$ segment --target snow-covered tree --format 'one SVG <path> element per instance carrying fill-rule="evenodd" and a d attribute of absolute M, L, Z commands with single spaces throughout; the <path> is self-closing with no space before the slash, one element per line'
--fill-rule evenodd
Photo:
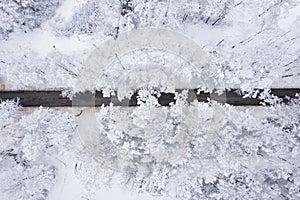
<path fill-rule="evenodd" d="M 117 0 L 112 1 L 98 0 L 89 0 L 84 2 L 77 6 L 75 11 L 70 20 L 64 23 L 61 23 L 62 19 L 58 18 L 55 19 L 55 23 L 52 25 L 58 35 L 63 35 L 70 36 L 78 34 L 85 34 L 90 35 L 93 33 L 100 33 L 106 35 L 112 35 L 118 31 L 118 20 L 121 15 L 121 3 Z"/>
<path fill-rule="evenodd" d="M 0 189 L 0 198 L 5 200 L 26 199 L 47 199 L 50 192 L 57 180 L 57 172 L 58 168 L 54 162 L 58 156 L 65 154 L 71 144 L 75 126 L 69 113 L 57 113 L 56 111 L 47 109 L 41 109 L 29 115 L 23 114 L 21 107 L 18 106 L 17 102 L 11 101 L 5 101 L 0 103 Z"/>
<path fill-rule="evenodd" d="M 43 199 L 47 199 L 50 191 L 53 187 L 56 176 L 56 168 L 53 166 L 49 166 L 41 164 L 34 164 L 25 160 L 20 159 L 16 154 L 9 152 L 1 152 L 0 163 L 0 198 L 5 200 L 28 199 L 39 200 Z"/>
<path fill-rule="evenodd" d="M 26 33 L 32 30 L 41 26 L 42 22 L 54 16 L 56 8 L 60 5 L 60 0 L 45 1 L 29 0 L 2 0 L 0 3 L 0 38 L 7 39 L 10 33 L 17 31 L 22 31 Z"/>
<path fill-rule="evenodd" d="M 5 83 L 15 89 L 26 88 L 42 88 L 46 86 L 51 88 L 70 87 L 74 84 L 81 68 L 82 68 L 83 58 L 85 55 L 72 56 L 64 54 L 56 50 L 52 50 L 46 58 L 41 56 L 35 51 L 29 50 L 25 47 L 24 49 L 22 48 L 10 51 L 0 50 L 2 56 L 3 62 L 0 62 L 0 77 L 3 77 Z M 11 57 L 11 54 L 14 54 L 14 57 Z"/>
<path fill-rule="evenodd" d="M 171 78 L 170 73 L 160 74 L 154 66 L 173 69 L 186 78 L 191 70 L 189 60 L 183 61 L 182 57 L 168 53 L 169 49 L 153 51 L 146 47 L 119 55 L 93 82 L 96 88 L 104 89 L 110 95 L 113 87 L 119 89 L 118 94 L 123 97 L 132 95 L 134 85 L 140 89 L 138 99 L 139 107 L 127 109 L 111 105 L 100 109 L 95 115 L 97 131 L 91 143 L 80 142 L 75 134 L 76 119 L 80 119 L 81 113 L 74 118 L 69 112 L 40 108 L 26 115 L 15 101 L 0 102 L 0 199 L 47 199 L 57 181 L 60 168 L 51 161 L 60 159 L 69 170 L 68 174 L 74 173 L 86 190 L 82 197 L 94 199 L 99 188 L 117 186 L 158 197 L 169 197 L 173 199 L 195 200 L 202 199 L 300 199 L 299 145 L 300 141 L 300 104 L 299 99 L 290 100 L 286 106 L 281 99 L 270 95 L 268 88 L 272 86 L 289 86 L 299 83 L 300 45 L 299 13 L 300 5 L 299 0 L 282 1 L 278 0 L 194 0 L 190 1 L 158 0 L 116 0 L 112 1 L 98 0 L 74 1 L 74 9 L 69 20 L 65 20 L 59 15 L 54 15 L 61 1 L 5 0 L 0 2 L 0 37 L 8 40 L 0 40 L 0 78 L 16 89 L 25 88 L 73 87 L 90 52 L 106 39 L 117 39 L 122 32 L 143 28 L 163 28 L 181 33 L 195 41 L 208 56 L 211 64 L 218 70 L 211 71 L 223 77 L 225 88 L 239 88 L 242 94 L 253 97 L 258 95 L 254 88 L 267 88 L 258 97 L 271 107 L 245 110 L 211 101 L 207 103 L 193 102 L 189 104 L 186 100 L 188 91 L 176 95 L 176 102 L 167 107 L 160 107 L 157 97 Z M 78 42 L 78 49 L 74 48 L 74 52 L 68 54 L 53 45 L 53 51 L 49 51 L 43 56 L 32 47 L 31 41 L 16 40 L 10 33 L 18 31 L 27 33 L 40 26 L 58 42 Z M 119 81 L 120 77 L 131 77 L 133 82 Z"/>
<path fill-rule="evenodd" d="M 276 103 L 258 115 L 247 110 L 243 111 L 228 105 L 223 106 L 211 101 L 209 104 L 195 102 L 190 105 L 186 103 L 184 95 L 173 105 L 169 109 L 157 108 L 157 102 L 153 101 L 154 96 L 142 95 L 139 108 L 128 110 L 115 107 L 103 107 L 97 114 L 99 125 L 99 135 L 95 136 L 100 145 L 94 146 L 84 143 L 87 149 L 94 157 L 93 162 L 101 162 L 101 167 L 94 164 L 90 166 L 85 165 L 90 173 L 95 172 L 99 178 L 104 176 L 103 165 L 110 173 L 109 180 L 106 184 L 121 183 L 128 189 L 149 193 L 158 196 L 171 197 L 175 199 L 220 199 L 243 198 L 259 199 L 272 198 L 286 198 L 297 199 L 299 188 L 299 142 L 299 99 L 293 100 L 287 105 Z M 90 184 L 103 184 L 95 179 L 87 178 Z M 91 170 L 96 167 L 97 171 Z M 85 180 L 81 175 L 80 179 Z"/>

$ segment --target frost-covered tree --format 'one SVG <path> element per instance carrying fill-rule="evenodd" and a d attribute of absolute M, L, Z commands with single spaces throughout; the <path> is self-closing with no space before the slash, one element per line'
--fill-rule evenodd
<path fill-rule="evenodd" d="M 87 144 L 71 146 L 74 129 L 74 119 L 68 113 L 41 108 L 28 115 L 24 115 L 16 103 L 10 101 L 2 102 L 0 106 L 2 117 L 0 121 L 1 133 L 1 142 L 0 179 L 5 181 L 5 185 L 1 185 L 0 190 L 4 199 L 16 199 L 21 198 L 46 199 L 51 189 L 60 168 L 55 165 L 49 165 L 50 159 L 63 158 L 86 189 L 83 197 L 94 199 L 100 188 L 118 186 L 139 192 L 148 193 L 155 196 L 170 197 L 174 199 L 216 199 L 249 198 L 254 199 L 279 198 L 298 199 L 300 186 L 299 165 L 299 123 L 300 99 L 291 100 L 288 105 L 280 104 L 276 98 L 272 107 L 264 108 L 260 114 L 247 110 L 243 111 L 228 105 L 221 105 L 215 102 L 204 103 L 194 102 L 188 105 L 185 93 L 176 95 L 177 102 L 168 108 L 159 107 L 155 95 L 146 90 L 140 93 L 139 101 L 140 107 L 130 110 L 111 106 L 102 108 L 96 115 L 99 131 L 95 136 L 94 145 Z"/>
<path fill-rule="evenodd" d="M 0 198 L 5 200 L 28 199 L 38 200 L 47 199 L 48 195 L 54 184 L 56 176 L 56 168 L 53 166 L 49 166 L 41 164 L 34 164 L 25 160 L 20 160 L 16 154 L 9 152 L 1 152 L 0 163 Z"/>
<path fill-rule="evenodd" d="M 0 77 L 2 77 L 6 84 L 16 89 L 25 88 L 41 88 L 45 87 L 52 88 L 71 87 L 75 82 L 81 68 L 82 68 L 83 58 L 85 55 L 72 56 L 64 54 L 59 51 L 55 50 L 51 51 L 46 58 L 42 57 L 36 52 L 31 50 L 23 49 L 19 49 L 14 51 L 1 51 L 3 62 L 0 62 L 1 71 L 0 72 Z M 11 54 L 14 54 L 14 57 L 11 57 Z"/>
<path fill-rule="evenodd" d="M 69 56 L 69 60 L 77 59 L 78 54 L 89 53 L 95 46 L 85 44 L 89 42 L 96 46 L 100 45 L 100 41 L 113 37 L 117 37 L 119 33 L 130 30 L 151 27 L 163 28 L 181 32 L 197 42 L 210 57 L 212 62 L 217 65 L 224 76 L 224 83 L 227 88 L 238 88 L 251 92 L 253 88 L 261 88 L 278 87 L 279 82 L 287 86 L 294 82 L 299 80 L 299 29 L 296 28 L 299 21 L 298 10 L 300 3 L 296 0 L 286 2 L 280 1 L 249 1 L 221 0 L 209 1 L 205 0 L 181 1 L 166 0 L 162 1 L 141 1 L 127 0 L 121 1 L 87 0 L 74 3 L 74 12 L 70 14 L 70 19 L 65 20 L 59 15 L 54 16 L 45 27 L 45 31 L 54 32 L 58 38 L 67 36 L 77 40 L 84 45 L 74 54 Z M 49 56 L 46 63 L 35 55 L 31 55 L 32 50 L 28 50 L 30 46 L 20 44 L 21 49 L 13 52 L 1 52 L 1 60 L 0 65 L 10 70 L 1 70 L 1 74 L 6 73 L 9 78 L 13 75 L 13 79 L 8 82 L 25 88 L 32 79 L 38 86 L 54 87 L 51 83 L 56 82 L 55 86 L 66 87 L 64 78 L 56 78 L 51 76 L 56 68 L 56 56 Z M 63 71 L 69 71 L 78 74 L 71 64 L 61 68 L 60 73 L 69 76 Z M 33 70 L 38 65 L 49 65 L 54 66 L 45 69 Z M 28 79 L 19 79 L 20 75 L 24 69 L 28 75 Z M 6 5 L 19 5 L 12 1 Z M 24 65 L 31 60 L 35 64 Z M 87 56 L 82 56 L 82 62 Z M 133 59 L 132 65 L 137 64 Z M 89 52 L 83 48 L 90 48 Z M 64 51 L 58 53 L 64 55 Z M 68 81 L 67 87 L 71 86 Z M 145 50 L 144 56 L 148 54 Z M 5 74 L 2 78 L 7 78 Z"/>
<path fill-rule="evenodd" d="M 71 19 L 67 22 L 61 23 L 62 19 L 56 18 L 53 26 L 58 35 L 65 35 L 69 36 L 79 34 L 85 34 L 89 35 L 93 33 L 101 33 L 105 35 L 112 35 L 117 30 L 118 24 L 118 20 L 121 15 L 121 3 L 117 0 L 112 1 L 98 0 L 89 0 L 77 6 L 75 11 Z"/>
<path fill-rule="evenodd" d="M 285 4 L 281 1 L 243 1 L 231 9 L 223 20 L 222 26 L 225 34 L 220 39 L 211 49 L 218 64 L 220 64 L 224 71 L 227 87 L 237 87 L 246 90 L 257 87 L 266 88 L 276 84 L 278 82 L 282 83 L 281 86 L 289 82 L 293 82 L 293 77 L 298 77 L 299 50 L 298 46 L 299 41 L 297 36 L 299 32 L 292 26 L 286 26 L 282 23 L 297 23 L 299 16 L 292 17 L 290 22 L 285 19 L 284 13 L 292 12 L 293 9 L 297 9 L 299 5 L 299 1 L 290 1 Z"/>
<path fill-rule="evenodd" d="M 46 199 L 50 190 L 53 186 L 53 182 L 55 178 L 56 169 L 52 166 L 48 166 L 40 163 L 32 162 L 23 158 L 23 151 L 21 147 L 21 144 L 24 137 L 24 133 L 18 125 L 21 118 L 21 109 L 16 102 L 8 101 L 0 104 L 1 119 L 0 122 L 0 142 L 1 146 L 0 153 L 0 195 L 1 199 L 13 200 L 16 199 Z"/>
<path fill-rule="evenodd" d="M 176 29 L 185 24 L 195 24 L 201 22 L 211 25 L 219 24 L 224 17 L 229 9 L 235 6 L 238 2 L 229 0 L 219 1 L 209 1 L 203 0 L 183 1 L 161 0 L 149 1 L 145 0 L 141 1 L 129 0 L 122 0 L 109 2 L 104 0 L 88 0 L 77 7 L 72 19 L 64 25 L 60 26 L 61 20 L 56 18 L 55 28 L 61 30 L 61 34 L 69 36 L 75 34 L 89 34 L 102 32 L 107 35 L 115 35 L 119 32 L 117 31 L 128 30 L 135 28 L 158 27 Z"/>
<path fill-rule="evenodd" d="M 248 110 L 243 111 L 227 105 L 223 106 L 211 101 L 209 104 L 195 102 L 189 105 L 185 100 L 186 96 L 183 94 L 178 96 L 177 102 L 168 109 L 158 108 L 154 96 L 144 93 L 140 100 L 140 107 L 132 110 L 128 110 L 115 107 L 103 107 L 97 114 L 99 125 L 99 134 L 94 138 L 99 140 L 98 147 L 83 143 L 94 158 L 91 165 L 85 165 L 84 173 L 91 173 L 98 178 L 85 178 L 81 175 L 80 179 L 88 181 L 89 185 L 104 185 L 102 181 L 97 181 L 106 174 L 103 165 L 109 174 L 105 184 L 121 183 L 127 188 L 140 192 L 144 192 L 159 196 L 171 197 L 175 199 L 220 199 L 243 198 L 251 199 L 284 198 L 295 199 L 299 198 L 299 151 L 299 99 L 292 100 L 288 105 L 274 102 L 274 107 L 267 108 L 259 115 L 252 113 Z M 95 162 L 101 163 L 101 167 L 97 168 Z M 96 192 L 98 188 L 94 188 L 90 193 Z M 97 170 L 93 170 L 96 166 Z"/>
<path fill-rule="evenodd" d="M 115 185 L 139 192 L 175 199 L 193 200 L 206 199 L 299 199 L 300 188 L 299 157 L 299 123 L 300 109 L 299 99 L 290 101 L 287 105 L 281 104 L 281 100 L 270 95 L 267 89 L 259 97 L 272 107 L 261 107 L 262 113 L 247 111 L 227 105 L 222 105 L 212 101 L 205 103 L 194 102 L 190 104 L 186 102 L 186 94 L 176 94 L 177 101 L 167 108 L 159 106 L 157 96 L 160 96 L 161 77 L 168 79 L 168 76 L 156 76 L 153 72 L 151 81 L 145 81 L 150 87 L 142 87 L 138 99 L 139 107 L 130 109 L 111 106 L 101 108 L 96 114 L 98 130 L 92 144 L 72 145 L 75 129 L 74 118 L 66 112 L 40 108 L 26 116 L 17 104 L 12 102 L 1 102 L 0 107 L 0 192 L 2 199 L 45 199 L 53 186 L 59 167 L 48 163 L 57 156 L 65 158 L 66 164 L 86 188 L 86 193 L 82 196 L 93 200 L 98 189 Z M 256 97 L 257 91 L 252 88 L 268 88 L 276 84 L 292 86 L 299 76 L 299 1 L 257 0 L 234 1 L 236 0 L 192 1 L 157 0 L 152 1 L 124 0 L 116 1 L 88 0 L 75 7 L 73 15 L 68 22 L 56 16 L 45 31 L 54 32 L 57 37 L 76 38 L 84 42 L 99 41 L 112 37 L 117 38 L 122 31 L 150 27 L 165 28 L 183 33 L 195 40 L 209 56 L 210 60 L 224 75 L 224 83 L 227 88 L 239 88 L 249 96 Z M 56 49 L 43 58 L 27 44 L 18 44 L 18 48 L 9 51 L 5 49 L 0 49 L 0 76 L 14 88 L 51 87 L 72 87 L 82 67 L 83 60 L 89 52 L 81 49 L 70 56 Z M 111 63 L 95 83 L 110 92 L 123 74 L 130 76 L 137 81 L 123 87 L 126 91 L 118 91 L 119 94 L 128 92 L 132 85 L 137 86 L 142 75 L 140 66 L 148 66 L 153 63 L 162 66 L 176 66 L 171 69 L 189 70 L 188 62 L 183 64 L 180 57 L 163 52 L 155 52 L 142 49 L 117 58 L 118 63 Z M 16 1 L 0 1 L 0 13 L 2 17 L 0 32 L 5 39 L 14 30 L 27 31 L 40 26 L 54 14 L 58 1 Z"/>
<path fill-rule="evenodd" d="M 10 33 L 15 32 L 16 30 L 25 32 L 26 33 L 32 30 L 41 26 L 42 22 L 54 16 L 56 8 L 60 5 L 60 0 L 43 1 L 33 0 L 2 0 L 0 3 L 0 38 L 7 39 Z"/>
<path fill-rule="evenodd" d="M 58 113 L 53 110 L 43 109 L 39 109 L 32 113 L 32 114 L 21 119 L 19 123 L 25 133 L 24 137 L 22 141 L 22 145 L 23 157 L 29 160 L 37 160 L 46 153 L 52 155 L 56 155 L 58 156 L 65 153 L 66 149 L 70 148 L 70 142 L 76 125 L 72 121 L 71 116 L 67 113 Z"/>
<path fill-rule="evenodd" d="M 72 141 L 72 137 L 74 133 L 74 124 L 71 116 L 67 113 L 62 113 L 47 109 L 41 109 L 29 115 L 24 114 L 16 102 L 10 101 L 0 102 L 0 187 L 0 198 L 9 200 L 22 199 L 47 199 L 51 189 L 54 187 L 54 183 L 59 179 L 57 172 L 59 170 L 55 162 L 59 156 L 65 155 Z"/>

